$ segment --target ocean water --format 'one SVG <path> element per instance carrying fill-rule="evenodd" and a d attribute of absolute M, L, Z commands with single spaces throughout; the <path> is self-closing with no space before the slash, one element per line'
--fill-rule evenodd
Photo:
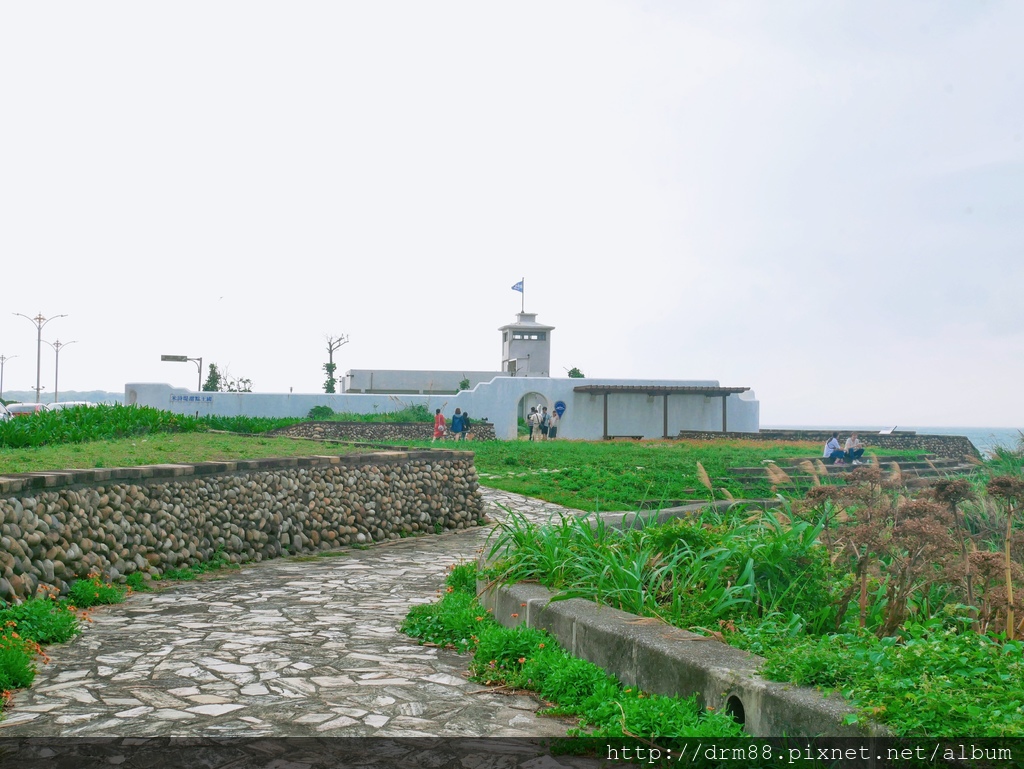
<path fill-rule="evenodd" d="M 897 425 L 897 431 L 907 430 L 923 434 L 966 436 L 983 455 L 987 455 L 996 446 L 1016 448 L 1024 436 L 1024 428 L 988 427 L 946 427 Z M 821 426 L 799 425 L 761 425 L 766 428 L 793 429 L 835 430 L 846 434 L 850 432 L 869 433 L 891 428 L 894 425 L 856 426 L 845 426 L 835 425 Z"/>

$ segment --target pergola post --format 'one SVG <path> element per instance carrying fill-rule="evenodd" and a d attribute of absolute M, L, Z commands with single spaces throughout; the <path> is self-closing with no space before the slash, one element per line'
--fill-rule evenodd
<path fill-rule="evenodd" d="M 722 395 L 722 431 L 723 433 L 727 432 L 727 401 L 728 395 Z"/>
<path fill-rule="evenodd" d="M 663 397 L 663 438 L 667 439 L 669 437 L 668 432 L 668 394 L 664 392 Z"/>
<path fill-rule="evenodd" d="M 603 397 L 603 439 L 607 440 L 609 438 L 608 427 L 608 392 L 604 392 Z"/>

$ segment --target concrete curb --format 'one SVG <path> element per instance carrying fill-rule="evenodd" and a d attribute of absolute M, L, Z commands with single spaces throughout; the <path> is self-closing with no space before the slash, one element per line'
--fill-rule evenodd
<path fill-rule="evenodd" d="M 756 674 L 764 659 L 704 636 L 674 628 L 657 619 L 643 618 L 582 599 L 552 600 L 555 594 L 540 585 L 524 583 L 508 586 L 483 588 L 478 600 L 502 626 L 513 627 L 523 624 L 550 632 L 567 651 L 599 666 L 615 676 L 623 685 L 666 696 L 690 696 L 696 693 L 705 707 L 730 712 L 753 737 L 808 736 L 824 735 L 846 737 L 887 736 L 887 731 L 876 725 L 867 730 L 843 723 L 843 717 L 855 711 L 838 695 L 826 695 L 814 689 L 769 681 Z"/>

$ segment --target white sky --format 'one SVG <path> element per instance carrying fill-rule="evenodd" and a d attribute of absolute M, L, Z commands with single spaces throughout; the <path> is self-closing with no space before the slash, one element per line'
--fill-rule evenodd
<path fill-rule="evenodd" d="M 0 7 L 0 354 L 7 355 L 5 391 L 35 385 L 36 328 L 15 314 L 55 316 L 42 338 L 76 343 L 60 352 L 60 390 L 122 389 L 127 381 L 196 386 L 195 365 L 159 362 L 161 353 L 202 356 L 252 380 L 256 391 L 320 391 L 327 333 L 351 335 L 336 357 L 340 373 L 351 368 L 498 369 L 502 360 L 498 327 L 513 321 L 521 299 L 509 286 L 526 276 L 526 310 L 553 327 L 553 374 L 578 365 L 588 376 L 713 380 L 756 390 L 763 424 L 902 424 L 1024 426 L 1024 309 L 1024 4 L 1017 2 L 607 2 L 178 2 L 3 3 Z M 44 401 L 53 388 L 53 351 L 43 345 Z"/>

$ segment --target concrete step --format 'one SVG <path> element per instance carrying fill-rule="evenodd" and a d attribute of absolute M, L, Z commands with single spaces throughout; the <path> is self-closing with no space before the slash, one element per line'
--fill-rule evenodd
<path fill-rule="evenodd" d="M 926 484 L 934 480 L 954 475 L 968 474 L 974 470 L 974 465 L 963 464 L 958 466 L 938 469 L 927 468 L 907 470 L 901 466 L 901 474 L 905 482 L 916 481 L 921 481 Z M 732 477 L 732 483 L 738 483 L 744 487 L 752 487 L 760 484 L 769 479 L 767 473 L 763 470 L 758 474 L 745 474 Z M 802 472 L 793 472 L 783 469 L 794 486 L 809 486 L 814 484 L 813 475 Z M 840 466 L 837 470 L 828 472 L 829 480 L 842 480 L 845 475 L 856 468 L 849 466 Z M 883 473 L 890 473 L 888 468 L 882 467 Z"/>

